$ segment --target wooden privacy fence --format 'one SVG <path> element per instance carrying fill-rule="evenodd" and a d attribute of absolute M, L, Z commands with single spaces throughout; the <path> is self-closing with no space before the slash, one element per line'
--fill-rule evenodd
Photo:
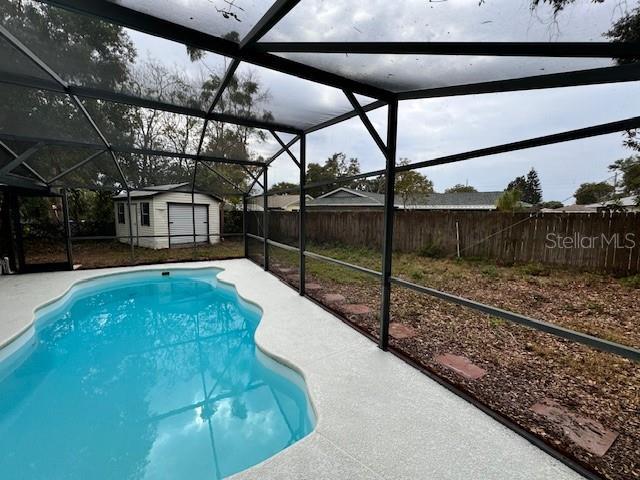
<path fill-rule="evenodd" d="M 453 256 L 490 258 L 505 263 L 542 263 L 594 271 L 605 271 L 623 274 L 640 273 L 640 213 L 615 212 L 568 214 L 544 213 L 511 213 L 476 211 L 398 211 L 395 216 L 394 251 L 405 252 L 420 252 Z M 336 243 L 381 249 L 383 236 L 383 215 L 381 211 L 309 212 L 306 223 L 307 241 L 321 243 Z M 269 215 L 269 237 L 275 240 L 288 243 L 295 242 L 298 235 L 298 213 L 272 211 Z"/>

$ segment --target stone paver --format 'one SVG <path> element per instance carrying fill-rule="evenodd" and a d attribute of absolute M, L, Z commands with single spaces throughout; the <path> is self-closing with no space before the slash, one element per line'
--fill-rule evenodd
<path fill-rule="evenodd" d="M 323 299 L 326 303 L 330 304 L 335 303 L 341 303 L 345 301 L 345 297 L 343 295 L 334 293 L 329 293 L 324 295 L 323 294 Z"/>
<path fill-rule="evenodd" d="M 486 370 L 473 364 L 467 357 L 450 354 L 443 354 L 435 357 L 436 362 L 452 370 L 470 380 L 475 380 L 481 378 L 486 374 Z"/>
<path fill-rule="evenodd" d="M 407 325 L 395 322 L 391 322 L 389 328 L 389 334 L 393 337 L 397 339 L 405 339 L 414 337 L 417 335 L 417 331 L 413 328 Z"/>
<path fill-rule="evenodd" d="M 347 304 L 340 307 L 345 313 L 355 315 L 362 315 L 366 314 L 371 313 L 371 309 L 367 305 L 361 304 Z"/>
<path fill-rule="evenodd" d="M 531 410 L 558 425 L 562 428 L 565 434 L 570 439 L 579 446 L 597 456 L 603 456 L 611 446 L 618 436 L 617 432 L 605 428 L 601 423 L 596 420 L 582 416 L 572 411 L 552 399 L 546 398 L 540 402 L 532 406 Z"/>

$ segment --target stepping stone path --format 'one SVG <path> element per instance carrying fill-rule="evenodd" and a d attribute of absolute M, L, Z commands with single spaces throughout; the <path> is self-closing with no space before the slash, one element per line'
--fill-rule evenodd
<path fill-rule="evenodd" d="M 367 305 L 359 304 L 348 304 L 342 306 L 343 311 L 348 314 L 357 315 L 362 315 L 370 313 L 371 309 Z"/>
<path fill-rule="evenodd" d="M 476 380 L 483 377 L 486 373 L 486 370 L 473 364 L 467 357 L 450 354 L 443 354 L 435 357 L 435 361 L 439 364 L 454 371 L 458 374 L 469 380 Z"/>
<path fill-rule="evenodd" d="M 570 410 L 557 402 L 549 398 L 546 398 L 531 407 L 532 411 L 544 417 L 556 425 L 560 426 L 567 437 L 571 439 L 575 444 L 597 456 L 603 456 L 608 450 L 619 435 L 617 432 L 605 428 L 600 422 L 583 416 Z"/>
<path fill-rule="evenodd" d="M 294 282 L 298 283 L 299 281 L 299 275 L 295 274 L 291 275 L 287 275 L 286 277 L 286 280 L 290 282 Z"/>
<path fill-rule="evenodd" d="M 320 284 L 316 283 L 308 283 L 306 284 L 305 285 L 305 290 L 310 291 L 316 291 L 321 289 L 322 288 Z"/>
<path fill-rule="evenodd" d="M 403 339 L 415 337 L 417 335 L 417 331 L 413 328 L 409 326 L 396 322 L 392 322 L 389 327 L 389 334 L 393 337 L 397 339 Z"/>
<path fill-rule="evenodd" d="M 295 269 L 286 267 L 285 268 L 281 268 L 279 269 L 280 273 L 287 274 L 295 272 Z"/>
<path fill-rule="evenodd" d="M 341 303 L 345 301 L 345 297 L 341 294 L 329 293 L 330 294 L 326 294 L 323 296 L 323 300 L 327 303 L 331 304 L 332 303 Z"/>

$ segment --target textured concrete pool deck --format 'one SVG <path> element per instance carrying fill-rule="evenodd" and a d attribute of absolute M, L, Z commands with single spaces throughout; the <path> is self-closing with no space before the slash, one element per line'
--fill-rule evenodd
<path fill-rule="evenodd" d="M 293 366 L 303 374 L 318 415 L 318 423 L 314 432 L 294 445 L 255 467 L 235 475 L 234 479 L 430 479 L 580 479 L 579 475 L 457 396 L 392 355 L 379 350 L 376 345 L 248 260 L 229 260 L 82 271 L 48 273 L 0 277 L 0 348 L 31 326 L 34 308 L 61 295 L 75 282 L 96 276 L 133 270 L 219 267 L 226 270 L 219 275 L 220 280 L 234 284 L 241 296 L 260 305 L 265 313 L 256 334 L 256 342 L 263 350 Z"/>

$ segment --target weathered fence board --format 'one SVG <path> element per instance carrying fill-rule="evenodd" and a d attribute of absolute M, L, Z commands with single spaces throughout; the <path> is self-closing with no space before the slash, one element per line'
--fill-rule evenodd
<path fill-rule="evenodd" d="M 640 213 L 610 212 L 581 214 L 515 213 L 464 211 L 400 211 L 395 214 L 394 250 L 402 252 L 420 251 L 428 247 L 439 250 L 446 255 L 456 255 L 458 248 L 462 257 L 484 257 L 507 263 L 522 263 L 535 262 L 577 268 L 592 271 L 605 271 L 627 274 L 640 273 Z M 311 242 L 343 244 L 380 249 L 383 241 L 383 213 L 374 211 L 324 212 L 308 211 L 306 220 L 307 240 Z M 269 215 L 270 238 L 285 243 L 296 243 L 298 234 L 298 213 L 271 211 Z M 250 225 L 249 231 L 259 231 L 258 224 Z M 261 219 L 261 215 L 250 220 L 250 224 Z M 582 242 L 577 246 L 570 246 L 571 242 Z"/>

